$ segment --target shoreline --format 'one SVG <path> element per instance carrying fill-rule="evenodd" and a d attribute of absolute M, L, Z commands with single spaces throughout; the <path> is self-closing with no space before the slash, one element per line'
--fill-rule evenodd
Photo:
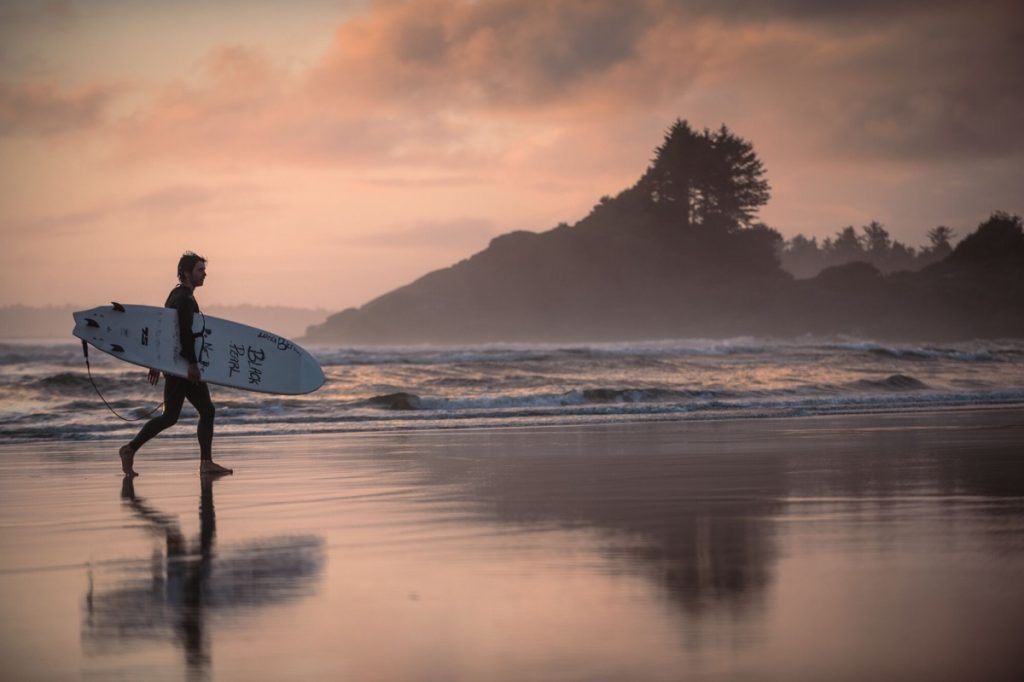
<path fill-rule="evenodd" d="M 750 338 L 722 343 L 699 341 L 648 347 L 485 349 L 367 353 L 333 348 L 322 357 L 328 381 L 317 393 L 303 396 L 280 396 L 210 386 L 217 412 L 216 431 L 222 437 L 301 433 L 394 432 L 534 427 L 557 428 L 604 424 L 728 421 L 855 414 L 911 413 L 951 409 L 1013 408 L 1024 404 L 1024 341 L 947 346 L 889 347 L 872 342 L 844 343 L 812 339 L 794 342 Z M 120 422 L 106 411 L 80 366 L 80 349 L 70 348 L 24 353 L 12 348 L 2 359 L 0 412 L 9 418 L 0 426 L 3 441 L 130 439 L 142 424 Z M 126 416 L 143 415 L 160 404 L 163 391 L 146 383 L 144 373 L 112 358 L 91 372 L 105 399 Z M 185 422 L 196 419 L 187 404 L 183 413 Z M 188 437 L 178 426 L 167 438 Z"/>
<path fill-rule="evenodd" d="M 898 409 L 821 412 L 812 414 L 789 414 L 759 415 L 741 414 L 724 416 L 704 413 L 677 415 L 654 414 L 642 419 L 635 414 L 617 415 L 615 419 L 572 420 L 553 417 L 550 423 L 538 422 L 519 424 L 504 422 L 491 424 L 433 424 L 424 427 L 395 425 L 361 428 L 338 428 L 303 431 L 272 432 L 246 431 L 241 432 L 215 431 L 215 443 L 221 440 L 278 438 L 282 439 L 320 437 L 325 438 L 348 435 L 374 435 L 432 433 L 455 433 L 479 431 L 577 429 L 677 424 L 754 424 L 774 421 L 797 422 L 803 420 L 821 420 L 851 418 L 892 418 L 952 414 L 972 414 L 1020 412 L 1024 422 L 1024 402 L 1010 402 L 1003 404 L 930 406 L 918 406 Z M 78 443 L 121 442 L 125 436 L 121 434 L 115 436 L 100 435 L 83 438 L 71 438 L 64 436 L 12 438 L 0 438 L 0 448 L 37 443 Z M 181 421 L 157 437 L 157 441 L 195 439 L 194 417 L 185 417 L 191 421 Z M 472 421 L 467 418 L 450 420 L 454 422 Z M 140 429 L 145 420 L 137 422 Z"/>

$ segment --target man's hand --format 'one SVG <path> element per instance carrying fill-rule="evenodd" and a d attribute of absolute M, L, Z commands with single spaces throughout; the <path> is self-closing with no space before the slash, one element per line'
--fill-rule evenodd
<path fill-rule="evenodd" d="M 147 379 L 150 384 L 154 386 L 158 384 L 160 377 L 160 371 L 155 369 L 150 369 L 148 375 Z"/>
<path fill-rule="evenodd" d="M 197 364 L 193 363 L 189 365 L 188 372 L 188 380 L 194 384 L 198 384 L 201 380 L 201 376 L 199 368 Z"/>

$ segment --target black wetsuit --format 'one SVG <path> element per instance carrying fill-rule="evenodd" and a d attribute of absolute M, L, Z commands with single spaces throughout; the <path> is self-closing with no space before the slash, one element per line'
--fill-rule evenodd
<path fill-rule="evenodd" d="M 211 400 L 208 386 L 205 382 L 193 383 L 187 379 L 165 374 L 164 401 L 164 411 L 162 415 L 147 422 L 129 445 L 135 451 L 160 432 L 176 423 L 185 399 L 189 401 L 199 413 L 198 436 L 202 460 L 211 460 L 214 416 L 215 410 Z M 200 311 L 191 289 L 180 285 L 170 292 L 164 307 L 175 309 L 177 313 L 181 355 L 191 364 L 197 364 L 195 352 L 195 336 L 192 332 L 193 316 Z"/>

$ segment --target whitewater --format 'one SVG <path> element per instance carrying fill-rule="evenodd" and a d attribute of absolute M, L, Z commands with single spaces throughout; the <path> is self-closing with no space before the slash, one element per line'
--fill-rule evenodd
<path fill-rule="evenodd" d="M 944 343 L 887 343 L 847 337 L 786 339 L 740 338 L 724 340 L 695 339 L 641 343 L 548 345 L 498 344 L 482 346 L 358 348 L 316 345 L 308 348 L 324 368 L 327 380 L 321 391 L 305 396 L 270 396 L 213 386 L 217 436 L 327 432 L 563 425 L 656 420 L 715 420 L 1024 405 L 1024 340 L 1015 339 Z M 127 423 L 110 414 L 97 395 L 86 371 L 80 344 L 72 342 L 0 343 L 0 441 L 130 438 L 143 422 Z M 142 417 L 159 406 L 163 390 L 147 385 L 145 370 L 92 351 L 92 378 L 108 402 L 126 417 Z M 195 413 L 186 402 L 180 424 L 162 437 L 194 437 L 194 429 L 180 425 L 195 422 Z"/>

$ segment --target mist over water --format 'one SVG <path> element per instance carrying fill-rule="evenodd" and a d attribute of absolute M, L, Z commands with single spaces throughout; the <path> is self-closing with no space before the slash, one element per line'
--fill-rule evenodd
<path fill-rule="evenodd" d="M 923 408 L 1020 404 L 1024 399 L 1024 341 L 1012 340 L 940 344 L 895 344 L 840 337 L 786 340 L 747 337 L 724 340 L 687 340 L 621 344 L 358 348 L 316 345 L 310 349 L 323 366 L 328 380 L 321 390 L 306 396 L 270 396 L 214 386 L 218 435 L 394 430 L 693 419 L 725 419 L 909 410 Z M 9 343 L 0 346 L 0 439 L 88 439 L 129 436 L 139 425 L 120 421 L 106 410 L 91 384 L 79 345 L 59 343 L 44 345 Z M 145 383 L 145 370 L 92 352 L 92 379 L 108 402 L 125 416 L 140 417 L 160 406 L 162 391 Z M 169 430 L 167 436 L 193 437 L 191 428 Z M 183 422 L 196 418 L 186 403 Z"/>

